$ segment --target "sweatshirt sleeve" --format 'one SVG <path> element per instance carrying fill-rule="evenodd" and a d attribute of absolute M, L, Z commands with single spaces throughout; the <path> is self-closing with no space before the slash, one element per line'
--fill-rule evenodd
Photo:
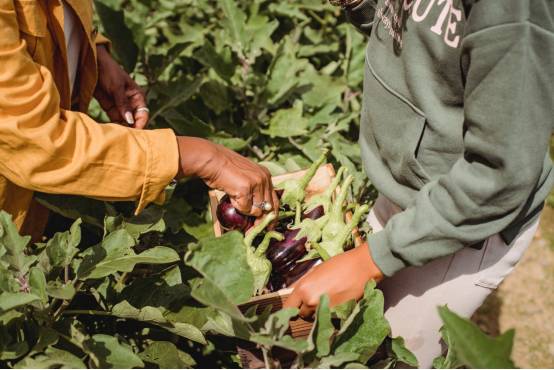
<path fill-rule="evenodd" d="M 346 12 L 348 20 L 357 28 L 366 35 L 370 36 L 373 26 L 376 10 L 377 4 L 377 0 L 364 0 L 355 7 L 351 9 L 347 9 Z"/>
<path fill-rule="evenodd" d="M 100 125 L 84 114 L 60 109 L 60 97 L 51 73 L 47 68 L 33 62 L 26 50 L 26 42 L 19 37 L 19 28 L 13 0 L 0 0 L 0 173 L 16 185 L 31 190 L 57 194 L 76 194 L 104 200 L 134 200 L 141 197 L 138 212 L 150 202 L 163 202 L 166 187 L 177 173 L 179 156 L 175 134 L 170 130 L 139 131 L 114 124 Z"/>
<path fill-rule="evenodd" d="M 530 198 L 548 175 L 543 173 L 543 168 L 551 168 L 548 155 L 549 143 L 554 126 L 554 19 L 554 2 L 511 0 L 507 1 L 480 1 L 474 5 L 467 20 L 462 47 L 461 68 L 465 79 L 464 112 L 464 136 L 465 154 L 453 167 L 449 173 L 425 185 L 412 200 L 404 212 L 393 216 L 383 231 L 367 237 L 373 259 L 384 274 L 390 276 L 408 266 L 421 266 L 431 261 L 454 253 L 505 229 L 528 206 Z"/>

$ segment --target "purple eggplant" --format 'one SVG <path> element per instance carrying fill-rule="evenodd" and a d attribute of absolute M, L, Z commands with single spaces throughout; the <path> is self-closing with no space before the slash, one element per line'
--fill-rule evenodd
<path fill-rule="evenodd" d="M 225 194 L 221 199 L 217 207 L 216 211 L 216 215 L 222 227 L 227 231 L 232 230 L 237 230 L 243 232 L 247 230 L 252 227 L 254 222 L 254 218 L 249 216 L 244 215 L 238 212 L 231 204 L 229 195 Z"/>
<path fill-rule="evenodd" d="M 306 195 L 305 189 L 317 171 L 318 168 L 330 153 L 330 149 L 324 149 L 322 155 L 313 163 L 305 174 L 299 179 L 287 179 L 278 184 L 274 187 L 276 191 L 283 190 L 280 200 L 281 205 L 287 205 L 293 208 L 297 199 L 301 202 L 305 199 Z"/>
<path fill-rule="evenodd" d="M 280 190 L 275 190 L 275 191 L 277 195 L 278 199 L 282 199 L 281 198 L 284 192 L 284 189 L 278 189 Z"/>
<path fill-rule="evenodd" d="M 315 221 L 310 219 L 301 220 L 301 208 L 300 203 L 297 199 L 296 214 L 296 220 L 294 225 L 285 234 L 285 239 L 281 241 L 272 243 L 269 248 L 267 253 L 267 257 L 271 263 L 275 271 L 280 271 L 300 258 L 306 251 L 306 243 L 318 241 L 321 237 L 321 227 L 327 222 L 328 216 L 322 217 Z"/>
<path fill-rule="evenodd" d="M 276 273 L 271 282 L 271 287 L 272 291 L 276 291 L 282 289 L 288 288 L 306 274 L 309 270 L 323 262 L 323 258 L 314 259 L 302 262 L 289 264 L 286 268 Z"/>
<path fill-rule="evenodd" d="M 316 220 L 325 215 L 324 205 L 320 205 L 318 206 L 310 211 L 311 212 L 304 213 L 302 216 L 302 220 L 307 219 Z"/>

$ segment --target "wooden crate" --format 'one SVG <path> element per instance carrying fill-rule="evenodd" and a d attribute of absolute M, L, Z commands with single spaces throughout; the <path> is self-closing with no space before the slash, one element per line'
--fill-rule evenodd
<path fill-rule="evenodd" d="M 276 292 L 255 297 L 239 307 L 244 312 L 249 308 L 258 303 L 257 314 L 261 314 L 268 305 L 272 305 L 271 312 L 275 312 L 282 308 L 283 304 L 294 289 L 283 289 Z M 265 367 L 262 352 L 254 343 L 237 339 L 237 348 L 244 369 L 260 369 Z M 306 201 L 310 196 L 323 193 L 336 175 L 332 165 L 328 164 L 319 167 L 316 173 L 306 189 Z M 286 332 L 294 338 L 307 338 L 313 326 L 313 322 L 298 317 L 290 320 L 290 329 Z M 220 199 L 226 194 L 217 190 L 211 190 L 209 193 L 215 237 L 220 237 L 224 232 L 216 216 L 216 209 Z M 288 351 L 276 347 L 273 351 L 273 357 L 279 360 L 283 368 L 289 367 L 296 356 L 294 352 Z M 299 179 L 308 170 L 303 170 L 295 172 L 272 177 L 273 184 L 277 184 L 287 179 L 294 178 Z M 382 345 L 373 358 L 375 359 L 386 358 L 386 348 Z M 353 232 L 355 246 L 361 245 L 362 241 L 357 228 Z M 345 213 L 345 221 L 349 222 L 353 214 L 349 211 Z M 339 185 L 335 192 L 334 198 L 340 190 Z M 338 332 L 337 328 L 334 333 Z"/>

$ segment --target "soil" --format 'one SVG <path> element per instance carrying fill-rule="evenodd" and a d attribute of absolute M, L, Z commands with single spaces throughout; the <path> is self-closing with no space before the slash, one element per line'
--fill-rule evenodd
<path fill-rule="evenodd" d="M 524 368 L 554 368 L 554 208 L 547 205 L 542 213 L 537 232 L 529 249 L 515 269 L 485 301 L 471 319 L 475 323 L 486 333 L 494 337 L 512 328 L 516 330 L 514 347 L 512 357 L 517 367 Z"/>

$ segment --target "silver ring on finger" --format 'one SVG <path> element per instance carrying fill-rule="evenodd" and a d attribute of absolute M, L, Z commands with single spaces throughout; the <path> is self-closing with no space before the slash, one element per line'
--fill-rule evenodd
<path fill-rule="evenodd" d="M 148 113 L 150 112 L 148 108 L 144 107 L 142 108 L 137 108 L 135 112 L 144 111 Z"/>
<path fill-rule="evenodd" d="M 255 207 L 261 209 L 265 211 L 271 211 L 273 208 L 272 204 L 266 200 L 265 200 L 261 202 L 254 202 L 252 203 L 253 207 Z"/>

